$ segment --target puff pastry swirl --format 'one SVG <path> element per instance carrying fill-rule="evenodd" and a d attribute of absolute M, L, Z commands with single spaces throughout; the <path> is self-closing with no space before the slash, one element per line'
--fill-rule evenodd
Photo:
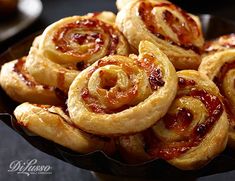
<path fill-rule="evenodd" d="M 155 46 L 151 43 L 146 41 L 140 42 L 139 52 L 139 56 L 133 55 L 129 57 L 115 55 L 102 58 L 97 62 L 80 73 L 73 82 L 70 88 L 68 98 L 68 108 L 70 116 L 75 125 L 86 131 L 94 134 L 115 136 L 124 134 L 128 134 L 142 131 L 153 125 L 155 122 L 165 114 L 175 96 L 177 87 L 177 79 L 175 69 L 165 54 L 164 54 Z M 157 104 L 157 106 L 152 106 L 153 104 Z"/>
<path fill-rule="evenodd" d="M 176 97 L 166 115 L 151 128 L 140 134 L 132 136 L 120 137 L 120 146 L 123 154 L 127 161 L 132 162 L 140 162 L 156 158 L 161 158 L 178 168 L 186 170 L 190 170 L 200 168 L 206 164 L 221 152 L 223 151 L 227 143 L 228 131 L 228 122 L 226 114 L 219 91 L 215 84 L 204 75 L 192 70 L 185 70 L 176 73 L 179 77 L 178 84 L 179 88 Z"/>
<path fill-rule="evenodd" d="M 61 107 L 52 106 L 46 105 L 39 105 L 31 104 L 26 102 L 20 105 L 15 109 L 14 114 L 16 118 L 18 123 L 22 126 L 36 134 L 54 142 L 80 153 L 88 153 L 97 150 L 101 150 L 108 154 L 114 153 L 115 149 L 115 145 L 112 139 L 98 137 L 84 132 L 74 127 L 68 115 L 64 111 Z"/>
<path fill-rule="evenodd" d="M 100 58 L 101 58 L 107 55 L 114 54 L 127 55 L 129 52 L 129 46 L 126 40 L 120 31 L 114 26 L 115 16 L 112 12 L 104 12 L 100 13 L 93 13 L 83 16 L 78 16 L 68 17 L 60 20 L 47 27 L 41 36 L 39 42 L 39 48 L 31 48 L 26 65 L 29 72 L 38 82 L 57 87 L 65 92 L 67 92 L 71 83 L 78 73 Z"/>
<path fill-rule="evenodd" d="M 61 99 L 57 96 L 60 94 L 60 90 L 58 90 L 53 87 L 46 85 L 39 84 L 28 72 L 25 67 L 26 56 L 22 58 L 6 63 L 2 66 L 0 76 L 0 82 L 1 86 L 12 99 L 20 103 L 28 101 L 33 103 L 44 104 L 52 104 L 57 105 L 62 103 Z"/>
<path fill-rule="evenodd" d="M 118 30 L 115 26 L 111 21 L 115 20 L 115 15 L 110 12 L 104 12 L 100 13 L 91 13 L 87 15 L 83 16 L 78 16 L 68 17 L 60 20 L 47 27 L 43 33 L 39 48 L 42 52 L 44 56 L 55 62 L 63 64 L 70 63 L 75 63 L 83 61 L 85 65 L 86 64 L 91 64 L 96 60 L 110 54 L 117 54 L 124 55 L 128 54 L 128 45 L 123 35 Z"/>
<path fill-rule="evenodd" d="M 161 50 L 165 53 L 172 62 L 177 69 L 197 69 L 201 61 L 200 55 L 203 47 L 204 41 L 202 33 L 200 21 L 197 17 L 187 13 L 180 8 L 173 4 L 167 1 L 142 0 L 136 1 L 136 0 L 129 3 L 125 6 L 121 10 L 118 14 L 116 20 L 116 24 L 126 37 L 131 45 L 137 49 L 141 40 L 147 40 L 155 44 Z"/>
<path fill-rule="evenodd" d="M 206 75 L 212 80 L 216 83 L 219 88 L 221 93 L 224 97 L 224 102 L 228 116 L 230 121 L 230 125 L 229 138 L 228 145 L 234 148 L 235 148 L 235 90 L 234 86 L 235 74 L 235 49 L 233 49 L 229 48 L 229 49 L 220 50 L 217 52 L 211 53 L 203 58 L 202 62 L 199 68 L 199 72 L 200 72 Z"/>

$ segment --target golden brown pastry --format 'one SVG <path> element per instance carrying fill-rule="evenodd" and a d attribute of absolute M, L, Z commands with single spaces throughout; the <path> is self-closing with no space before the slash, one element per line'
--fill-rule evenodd
<path fill-rule="evenodd" d="M 173 4 L 167 1 L 162 2 L 153 0 L 141 0 L 137 1 L 135 0 L 125 5 L 118 14 L 116 20 L 116 24 L 126 37 L 129 42 L 133 47 L 137 48 L 141 40 L 147 40 L 155 44 L 161 50 L 166 54 L 173 64 L 177 69 L 197 69 L 201 61 L 200 54 L 203 47 L 204 41 L 203 37 L 200 23 L 198 17 L 192 15 L 187 13 L 180 8 Z"/>
<path fill-rule="evenodd" d="M 228 131 L 228 122 L 226 113 L 222 102 L 222 98 L 216 85 L 205 76 L 194 70 L 186 70 L 177 72 L 178 77 L 178 90 L 177 95 L 166 115 L 151 128 L 139 134 L 131 136 L 125 136 L 120 138 L 120 149 L 125 159 L 131 163 L 141 162 L 153 159 L 160 158 L 165 160 L 176 167 L 185 170 L 190 170 L 202 167 L 223 151 L 227 143 Z"/>
<path fill-rule="evenodd" d="M 218 38 L 217 38 L 214 40 L 206 42 L 204 46 L 204 55 L 207 54 L 205 55 L 209 54 L 212 54 L 216 52 L 221 51 L 228 49 L 234 49 L 235 47 L 235 34 L 227 34 L 229 35 L 224 35 Z"/>
<path fill-rule="evenodd" d="M 70 120 L 69 116 L 65 112 L 61 107 L 58 107 L 46 105 L 38 105 L 27 103 L 23 103 L 16 108 L 14 112 L 16 118 L 18 123 L 23 127 L 40 136 L 80 153 L 88 153 L 97 150 L 101 150 L 108 154 L 112 154 L 115 150 L 115 146 L 113 141 L 111 139 L 107 138 L 98 137 L 84 132 L 74 127 Z"/>
<path fill-rule="evenodd" d="M 26 65 L 27 69 L 32 76 L 39 82 L 57 87 L 65 92 L 67 92 L 71 83 L 78 73 L 100 58 L 101 58 L 107 55 L 114 54 L 127 55 L 129 52 L 129 46 L 126 40 L 122 34 L 114 25 L 115 19 L 116 18 L 114 14 L 110 12 L 104 12 L 100 13 L 93 13 L 83 16 L 78 16 L 68 17 L 60 20 L 47 27 L 41 36 L 38 48 L 31 48 Z"/>
<path fill-rule="evenodd" d="M 212 53 L 207 56 L 204 57 L 201 64 L 199 68 L 199 72 L 203 73 L 209 77 L 209 79 L 213 80 L 220 90 L 221 93 L 224 97 L 224 102 L 228 116 L 230 121 L 230 125 L 229 138 L 228 145 L 234 148 L 235 148 L 235 90 L 234 86 L 235 74 L 235 49 L 225 49 L 219 51 L 215 53 Z"/>
<path fill-rule="evenodd" d="M 0 82 L 1 86 L 12 99 L 16 101 L 21 103 L 27 101 L 34 103 L 43 104 L 52 104 L 56 105 L 61 104 L 62 101 L 60 96 L 61 92 L 53 87 L 47 86 L 49 85 L 44 85 L 40 84 L 34 80 L 34 78 L 29 74 L 25 68 L 25 61 L 26 57 L 25 57 L 6 63 L 2 66 L 0 74 Z"/>
<path fill-rule="evenodd" d="M 39 48 L 42 52 L 44 56 L 57 63 L 63 64 L 83 62 L 85 64 L 91 64 L 98 59 L 110 54 L 128 55 L 128 45 L 123 35 L 118 30 L 112 22 L 111 24 L 112 19 L 115 20 L 115 15 L 110 12 L 103 12 L 101 13 L 91 13 L 85 16 L 78 16 L 68 17 L 54 23 L 45 29 L 42 35 L 40 44 Z M 109 16 L 114 16 L 113 18 Z"/>
<path fill-rule="evenodd" d="M 177 78 L 175 70 L 173 66 L 165 54 L 162 53 L 156 46 L 149 42 L 144 41 L 140 43 L 139 50 L 139 56 L 131 55 L 129 57 L 116 55 L 104 57 L 80 73 L 73 82 L 69 89 L 68 102 L 68 109 L 73 123 L 81 129 L 94 134 L 101 135 L 109 135 L 114 136 L 139 132 L 145 130 L 151 126 L 165 114 L 175 96 L 177 87 Z M 156 104 L 158 106 L 151 106 Z"/>

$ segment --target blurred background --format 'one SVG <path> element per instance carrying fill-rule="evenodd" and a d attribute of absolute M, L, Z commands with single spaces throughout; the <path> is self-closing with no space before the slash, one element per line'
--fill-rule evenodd
<path fill-rule="evenodd" d="M 20 9 L 16 10 L 15 4 L 17 0 L 0 0 L 0 40 L 0 54 L 17 42 L 33 33 L 40 31 L 50 24 L 61 18 L 72 15 L 82 15 L 90 12 L 106 10 L 117 12 L 115 5 L 115 0 L 36 0 L 19 0 L 21 4 Z M 16 133 L 0 121 L 0 181 L 9 180 L 60 180 L 71 181 L 69 180 L 94 181 L 96 180 L 89 171 L 86 171 L 75 167 L 39 151 L 28 143 Z M 195 14 L 212 14 L 235 22 L 235 0 L 229 0 L 217 1 L 209 0 L 171 0 L 184 9 Z M 7 172 L 10 162 L 14 160 L 24 160 L 32 159 L 36 158 L 40 164 L 49 165 L 53 167 L 52 175 L 31 175 L 31 176 L 12 174 Z M 194 178 L 197 180 L 235 180 L 235 171 L 199 178 Z M 10 5 L 6 7 L 6 1 L 10 1 Z M 13 35 L 8 38 L 9 34 Z M 4 34 L 7 30 L 8 34 Z"/>
<path fill-rule="evenodd" d="M 28 19 L 27 14 L 30 14 L 31 20 L 36 18 L 36 21 L 30 22 L 32 24 L 26 28 L 18 33 L 13 37 L 4 42 L 0 42 L 0 52 L 4 51 L 11 45 L 26 36 L 35 32 L 43 29 L 50 24 L 59 19 L 67 16 L 74 15 L 80 15 L 85 14 L 89 12 L 96 11 L 109 10 L 114 12 L 118 12 L 115 6 L 115 0 L 41 0 L 43 7 L 42 13 L 37 17 L 39 12 L 40 7 L 36 4 L 31 2 L 40 0 L 18 0 L 19 1 L 23 1 L 23 5 L 22 10 L 27 15 L 22 17 L 22 13 L 17 12 L 10 16 L 11 15 L 4 16 L 8 18 L 7 19 L 2 16 L 5 8 L 0 8 L 0 40 L 3 27 L 10 21 L 16 25 L 23 22 L 27 24 Z M 235 0 L 225 0 L 221 1 L 209 0 L 171 0 L 175 3 L 184 9 L 192 13 L 197 14 L 212 14 L 217 16 L 235 21 Z M 13 2 L 17 0 L 0 0 L 0 6 L 5 1 L 9 1 Z"/>

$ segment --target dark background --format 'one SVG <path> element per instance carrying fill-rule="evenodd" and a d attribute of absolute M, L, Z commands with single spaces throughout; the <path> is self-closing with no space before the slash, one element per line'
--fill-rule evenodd
<path fill-rule="evenodd" d="M 32 146 L 16 133 L 0 121 L 0 181 L 11 180 L 17 181 L 18 180 L 41 180 L 64 180 L 68 181 L 72 180 L 85 181 L 94 181 L 96 180 L 89 171 L 82 170 L 46 154 L 38 150 Z M 29 27 L 8 40 L 0 44 L 0 53 L 1 53 L 13 44 L 25 37 L 44 28 L 51 23 L 64 17 L 72 15 L 80 15 L 95 11 L 109 10 L 116 12 L 115 4 L 115 0 L 42 0 L 43 5 L 44 7 L 41 16 Z M 199 14 L 203 13 L 216 15 L 217 16 L 235 21 L 235 1 L 233 0 L 214 1 L 204 0 L 175 0 L 176 4 L 180 5 L 184 9 L 192 13 Z M 48 165 L 53 166 L 52 175 L 32 175 L 28 177 L 25 175 L 18 175 L 14 173 L 8 173 L 9 165 L 13 160 L 25 160 L 33 159 L 37 159 L 39 164 Z M 235 171 L 198 178 L 194 178 L 197 180 L 225 180 L 229 181 L 235 180 Z"/>

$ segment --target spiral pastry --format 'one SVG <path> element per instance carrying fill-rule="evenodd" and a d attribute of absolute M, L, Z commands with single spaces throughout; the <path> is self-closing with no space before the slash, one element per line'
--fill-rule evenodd
<path fill-rule="evenodd" d="M 166 115 L 151 128 L 139 134 L 131 136 L 125 136 L 120 138 L 120 148 L 126 160 L 133 163 L 158 158 L 164 159 L 171 164 L 181 169 L 188 170 L 196 169 L 203 166 L 224 150 L 227 143 L 228 131 L 228 122 L 226 114 L 219 91 L 215 84 L 205 76 L 194 70 L 186 70 L 177 72 L 178 77 L 178 90 L 177 95 Z"/>
<path fill-rule="evenodd" d="M 155 44 L 161 50 L 166 54 L 173 64 L 177 69 L 197 69 L 201 61 L 200 54 L 203 47 L 204 41 L 203 37 L 200 23 L 198 17 L 192 15 L 187 13 L 180 8 L 171 3 L 167 1 L 143 0 L 136 1 L 136 0 L 127 4 L 118 14 L 116 19 L 116 23 L 119 28 L 124 34 L 130 43 L 133 47 L 137 48 L 141 40 L 147 40 Z"/>
<path fill-rule="evenodd" d="M 226 50 L 217 52 L 204 57 L 201 64 L 199 68 L 199 72 L 203 73 L 209 77 L 209 79 L 213 80 L 215 83 L 219 88 L 221 93 L 224 97 L 224 102 L 226 109 L 226 111 L 228 114 L 230 125 L 230 127 L 228 145 L 234 148 L 235 148 L 235 91 L 234 87 L 235 73 L 235 49 L 228 49 Z"/>
<path fill-rule="evenodd" d="M 0 76 L 0 82 L 1 86 L 10 97 L 14 100 L 21 103 L 24 102 L 28 101 L 33 103 L 44 104 L 52 104 L 56 105 L 61 104 L 60 93 L 60 91 L 54 88 L 47 85 L 43 85 L 36 82 L 34 78 L 29 74 L 25 67 L 25 63 L 26 57 L 21 58 L 4 64 L 1 69 Z"/>
<path fill-rule="evenodd" d="M 26 102 L 20 105 L 15 109 L 14 114 L 16 118 L 18 123 L 23 127 L 40 136 L 80 153 L 88 153 L 97 150 L 101 150 L 108 154 L 114 153 L 115 149 L 115 145 L 112 139 L 99 137 L 86 133 L 74 127 L 71 121 L 64 108 L 60 107 L 45 105 L 41 105 L 31 104 Z"/>
<path fill-rule="evenodd" d="M 63 64 L 83 62 L 85 64 L 91 64 L 98 59 L 111 54 L 117 54 L 124 55 L 128 54 L 128 45 L 124 37 L 117 29 L 114 25 L 109 22 L 113 19 L 109 16 L 116 16 L 110 12 L 103 12 L 101 13 L 89 14 L 85 16 L 76 16 L 65 18 L 51 25 L 43 31 L 42 37 L 39 48 L 42 52 L 44 56 L 55 62 Z M 106 15 L 108 17 L 106 20 Z"/>
<path fill-rule="evenodd" d="M 64 92 L 67 92 L 71 83 L 78 74 L 81 71 L 97 60 L 107 55 L 114 54 L 127 55 L 129 51 L 128 45 L 122 33 L 118 31 L 114 24 L 115 20 L 115 15 L 110 12 L 103 12 L 101 13 L 91 13 L 85 16 L 75 16 L 62 19 L 47 27 L 41 36 L 38 49 L 32 48 L 30 51 L 26 66 L 31 75 L 39 82 L 57 87 Z"/>
<path fill-rule="evenodd" d="M 175 96 L 177 87 L 177 79 L 175 70 L 173 66 L 166 56 L 155 46 L 151 43 L 146 41 L 140 42 L 139 52 L 139 56 L 132 55 L 129 57 L 115 55 L 102 58 L 97 62 L 80 73 L 73 82 L 70 88 L 68 98 L 68 107 L 69 113 L 74 124 L 83 130 L 94 134 L 114 136 L 133 133 L 142 131 L 153 125 L 160 118 L 165 114 Z M 153 107 L 152 104 L 157 104 L 158 106 Z"/>
<path fill-rule="evenodd" d="M 227 34 L 229 35 L 224 35 L 214 40 L 206 42 L 204 46 L 204 54 L 212 54 L 216 52 L 225 50 L 230 49 L 234 49 L 235 47 L 235 34 Z"/>

